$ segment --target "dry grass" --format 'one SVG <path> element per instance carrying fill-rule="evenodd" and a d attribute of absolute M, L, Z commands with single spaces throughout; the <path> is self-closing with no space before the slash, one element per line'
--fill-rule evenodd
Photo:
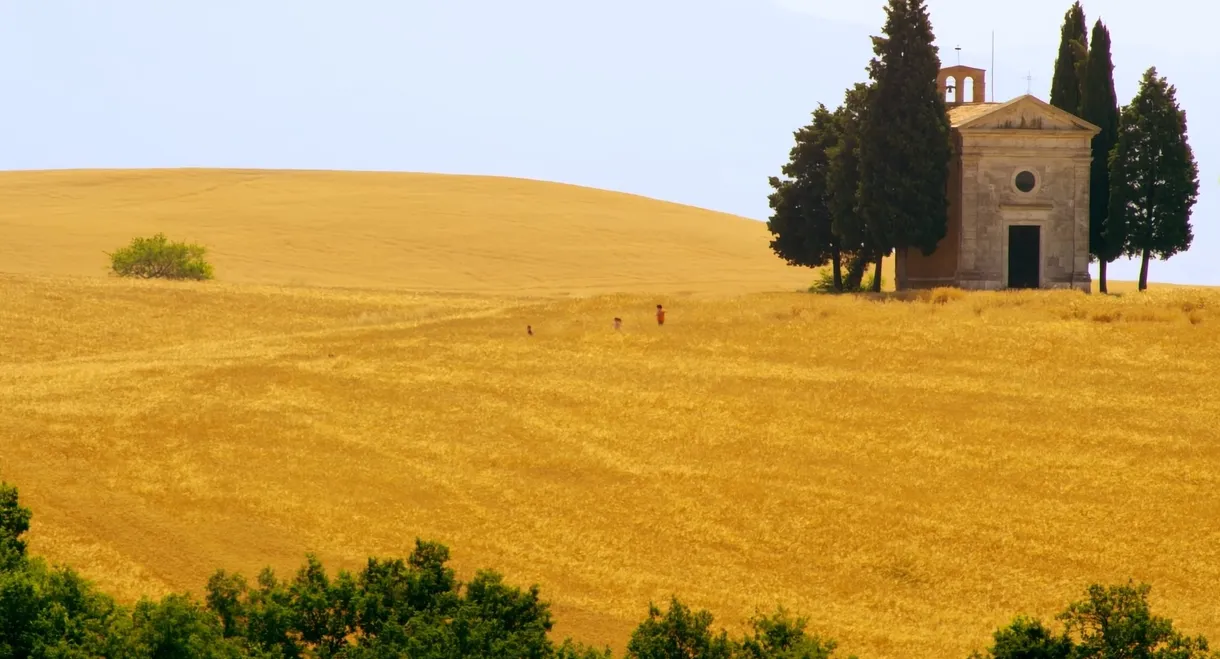
<path fill-rule="evenodd" d="M 1191 631 L 1220 637 L 1215 585 L 1220 579 L 1220 398 L 1211 394 L 1220 359 L 1220 292 L 1170 289 L 1107 298 L 1071 293 L 927 293 L 912 301 L 777 293 L 717 299 L 630 295 L 544 301 L 209 284 L 133 284 L 106 280 L 0 277 L 0 476 L 19 485 L 36 514 L 32 550 L 74 564 L 124 598 L 173 589 L 200 590 L 208 572 L 220 567 L 252 573 L 265 563 L 292 570 L 311 549 L 333 565 L 356 566 L 367 555 L 406 554 L 417 535 L 449 543 L 464 574 L 481 565 L 500 568 L 516 583 L 538 582 L 556 604 L 560 634 L 621 646 L 650 601 L 675 593 L 736 626 L 754 609 L 779 603 L 811 615 L 814 627 L 841 639 L 846 649 L 874 659 L 963 657 L 1016 612 L 1050 615 L 1093 581 L 1148 580 L 1156 607 Z M 650 319 L 657 301 L 671 309 L 664 329 Z M 626 320 L 621 334 L 610 329 L 615 314 Z"/>
<path fill-rule="evenodd" d="M 104 253 L 128 243 L 132 237 L 164 231 L 170 238 L 201 242 L 211 250 L 219 280 L 236 283 L 386 288 L 465 293 L 472 291 L 517 294 L 573 294 L 618 292 L 721 293 L 804 289 L 814 280 L 809 270 L 786 267 L 767 247 L 770 235 L 761 223 L 726 214 L 607 191 L 521 179 L 393 173 L 238 170 L 11 171 L 0 176 L 0 272 L 41 275 L 101 275 L 108 264 Z"/>

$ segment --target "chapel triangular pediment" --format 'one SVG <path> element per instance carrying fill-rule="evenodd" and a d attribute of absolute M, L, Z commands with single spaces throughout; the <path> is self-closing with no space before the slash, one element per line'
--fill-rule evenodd
<path fill-rule="evenodd" d="M 996 130 L 1015 129 L 1053 131 L 1081 131 L 1097 133 L 1101 130 L 1096 126 L 1072 114 L 1043 101 L 1031 95 L 1025 95 L 1004 103 L 994 104 L 964 105 L 952 109 L 950 113 L 952 123 L 955 128 L 966 131 L 977 130 Z"/>

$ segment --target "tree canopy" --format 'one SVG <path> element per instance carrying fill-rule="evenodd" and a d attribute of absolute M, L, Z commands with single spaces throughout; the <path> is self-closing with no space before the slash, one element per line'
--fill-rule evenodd
<path fill-rule="evenodd" d="M 1118 118 L 1119 112 L 1114 84 L 1110 34 L 1100 18 L 1094 25 L 1086 68 L 1085 87 L 1081 117 L 1102 129 L 1092 140 L 1092 159 L 1090 171 L 1090 254 L 1099 260 L 1100 290 L 1107 293 L 1106 265 L 1121 255 L 1125 237 L 1125 227 L 1119 223 L 1109 224 L 1109 204 L 1110 184 L 1109 155 L 1117 139 Z"/>
<path fill-rule="evenodd" d="M 1066 13 L 1062 27 L 1058 54 L 1056 59 L 1049 103 L 1054 106 L 1080 116 L 1085 89 L 1086 65 L 1088 54 L 1088 29 L 1083 7 L 1077 0 Z"/>
<path fill-rule="evenodd" d="M 841 258 L 839 238 L 833 230 L 828 191 L 829 150 L 835 147 L 839 139 L 838 129 L 834 116 L 822 103 L 813 113 L 811 123 L 795 132 L 795 145 L 790 149 L 789 161 L 780 169 L 786 178 L 770 177 L 768 182 L 774 191 L 768 199 L 773 212 L 767 224 L 769 230 L 774 236 L 771 245 L 772 250 L 791 265 L 815 268 L 832 263 L 835 269 L 835 289 L 842 289 L 839 267 Z"/>
<path fill-rule="evenodd" d="M 1144 74 L 1137 95 L 1121 112 L 1116 143 L 1110 158 L 1110 190 L 1109 219 L 1116 234 L 1119 226 L 1125 227 L 1125 239 L 1122 243 L 1123 254 L 1141 257 L 1139 290 L 1146 290 L 1150 257 L 1164 260 L 1189 248 L 1193 238 L 1190 217 L 1199 191 L 1198 168 L 1188 141 L 1185 112 L 1177 105 L 1175 88 L 1151 66 Z"/>
<path fill-rule="evenodd" d="M 916 248 L 930 255 L 947 232 L 948 199 L 946 190 L 951 152 L 949 123 L 944 99 L 936 87 L 940 61 L 928 12 L 923 0 L 888 0 L 883 37 L 874 38 L 874 56 L 868 68 L 873 87 L 861 129 L 859 156 L 859 211 L 870 234 L 876 237 L 884 254 Z"/>
<path fill-rule="evenodd" d="M 1153 614 L 1147 599 L 1151 589 L 1149 585 L 1129 583 L 1106 586 L 1094 583 L 1086 589 L 1084 598 L 1071 603 L 1055 618 L 1064 625 L 1061 631 L 1055 632 L 1038 619 L 1019 615 L 1007 626 L 994 632 L 992 645 L 985 653 L 975 652 L 971 659 L 1206 659 L 1210 657 L 1207 640 L 1203 636 L 1191 637 L 1176 629 L 1171 620 Z"/>
<path fill-rule="evenodd" d="M 827 176 L 828 201 L 832 222 L 832 231 L 839 237 L 841 252 L 850 259 L 844 287 L 848 290 L 858 290 L 866 266 L 877 261 L 883 251 L 879 237 L 870 233 L 859 212 L 859 143 L 864 117 L 867 112 L 871 87 L 864 83 L 857 83 L 845 91 L 843 103 L 835 110 L 834 117 L 838 127 L 839 141 L 829 153 L 830 166 Z M 879 287 L 879 279 L 874 277 L 874 288 Z"/>
<path fill-rule="evenodd" d="M 22 537 L 29 529 L 31 514 L 30 510 L 20 505 L 16 488 L 0 482 L 0 569 L 14 565 L 25 557 L 26 545 Z"/>

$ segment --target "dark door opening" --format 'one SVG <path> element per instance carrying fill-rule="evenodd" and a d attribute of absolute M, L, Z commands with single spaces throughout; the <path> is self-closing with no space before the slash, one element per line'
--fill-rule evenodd
<path fill-rule="evenodd" d="M 1040 288 L 1040 227 L 1033 225 L 1013 225 L 1008 228 L 1008 288 Z"/>

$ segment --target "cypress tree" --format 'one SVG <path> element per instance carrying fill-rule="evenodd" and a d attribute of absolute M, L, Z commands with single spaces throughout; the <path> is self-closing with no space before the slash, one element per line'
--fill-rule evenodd
<path fill-rule="evenodd" d="M 833 113 L 838 127 L 839 143 L 828 152 L 830 163 L 827 180 L 828 201 L 832 219 L 832 230 L 840 238 L 843 256 L 848 258 L 849 264 L 844 285 L 847 290 L 857 290 L 860 286 L 865 268 L 876 261 L 877 246 L 858 211 L 859 163 L 859 140 L 864 115 L 867 110 L 870 87 L 863 83 L 857 83 L 845 92 L 843 104 Z"/>
<path fill-rule="evenodd" d="M 1185 114 L 1176 102 L 1176 89 L 1163 77 L 1158 77 L 1155 67 L 1150 67 L 1144 74 L 1138 93 L 1131 103 L 1123 108 L 1120 115 L 1117 140 L 1110 158 L 1111 184 L 1109 221 L 1106 233 L 1107 245 L 1119 226 L 1125 227 L 1124 254 L 1141 257 L 1139 291 L 1146 290 L 1150 256 L 1163 260 L 1189 248 L 1193 238 L 1190 222 L 1191 211 L 1197 199 L 1199 186 L 1197 164 L 1187 139 Z"/>
<path fill-rule="evenodd" d="M 1099 261 L 1099 286 L 1102 293 L 1107 293 L 1107 264 L 1121 255 L 1125 237 L 1120 224 L 1108 231 L 1110 181 L 1109 154 L 1116 142 L 1119 112 L 1113 78 L 1113 66 L 1110 48 L 1111 43 L 1109 31 L 1099 18 L 1093 29 L 1086 69 L 1085 89 L 1081 117 L 1102 129 L 1093 139 L 1090 182 L 1090 254 Z"/>
<path fill-rule="evenodd" d="M 832 229 L 832 219 L 828 205 L 827 176 L 829 165 L 828 151 L 837 145 L 839 138 L 834 116 L 822 103 L 813 113 L 813 122 L 794 133 L 795 144 L 790 151 L 789 161 L 781 169 L 786 178 L 770 177 L 768 182 L 774 191 L 768 198 L 773 213 L 767 224 L 769 231 L 775 236 L 770 244 L 773 251 L 791 265 L 814 268 L 824 266 L 829 262 L 833 264 L 835 290 L 842 290 L 840 242 Z"/>
<path fill-rule="evenodd" d="M 1058 54 L 1056 59 L 1049 104 L 1079 116 L 1081 111 L 1088 46 L 1086 18 L 1081 4 L 1077 0 L 1065 14 Z"/>
<path fill-rule="evenodd" d="M 912 246 L 929 256 L 947 232 L 947 184 L 951 149 L 945 101 L 937 89 L 936 79 L 941 65 L 928 13 L 923 0 L 889 0 L 883 38 L 874 38 L 874 57 L 869 65 L 869 74 L 874 86 L 861 130 L 860 159 L 859 211 L 870 234 L 876 238 L 880 248 L 877 263 L 893 249 L 903 256 Z M 899 287 L 905 286 L 905 273 L 899 271 Z M 879 289 L 879 279 L 874 277 L 874 290 Z"/>

